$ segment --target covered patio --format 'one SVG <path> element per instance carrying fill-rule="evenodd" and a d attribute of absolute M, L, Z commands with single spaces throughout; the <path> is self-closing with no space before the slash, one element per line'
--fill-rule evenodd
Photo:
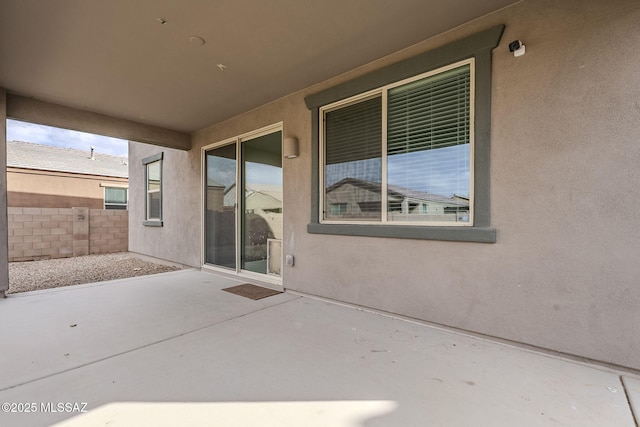
<path fill-rule="evenodd" d="M 376 312 L 288 292 L 255 301 L 220 290 L 242 282 L 194 269 L 137 278 L 11 295 L 0 302 L 0 334 L 3 342 L 0 399 L 3 403 L 0 424 L 15 426 L 145 425 L 218 426 L 397 426 L 532 425 L 635 426 L 632 408 L 640 414 L 640 378 L 629 373 L 567 359 Z"/>

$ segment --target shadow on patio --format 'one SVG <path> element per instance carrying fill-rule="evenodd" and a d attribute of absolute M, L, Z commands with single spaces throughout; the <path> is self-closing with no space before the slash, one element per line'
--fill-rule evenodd
<path fill-rule="evenodd" d="M 193 269 L 158 275 L 14 295 L 0 302 L 0 328 L 2 367 L 0 374 L 0 400 L 14 405 L 2 409 L 33 410 L 29 413 L 0 412 L 0 424 L 15 426 L 145 425 L 286 426 L 333 426 L 528 425 L 635 426 L 628 399 L 637 406 L 640 402 L 640 379 L 607 369 L 581 364 L 489 341 L 349 307 L 287 293 L 255 301 L 219 290 L 240 282 Z"/>

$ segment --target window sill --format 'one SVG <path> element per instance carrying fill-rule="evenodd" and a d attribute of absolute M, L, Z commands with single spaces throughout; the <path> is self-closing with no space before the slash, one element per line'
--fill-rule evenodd
<path fill-rule="evenodd" d="M 449 227 L 427 226 L 371 225 L 328 224 L 314 223 L 307 224 L 307 232 L 311 234 L 323 234 L 357 236 L 412 239 L 487 243 L 496 243 L 496 229 L 487 227 Z"/>
<path fill-rule="evenodd" d="M 163 225 L 163 221 L 153 220 L 149 221 L 143 221 L 143 225 L 145 226 L 154 227 L 162 227 Z"/>

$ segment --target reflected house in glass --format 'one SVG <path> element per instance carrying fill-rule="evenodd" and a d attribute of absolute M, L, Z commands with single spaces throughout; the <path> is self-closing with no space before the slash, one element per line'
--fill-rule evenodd
<path fill-rule="evenodd" d="M 282 191 L 280 187 L 267 185 L 254 185 L 246 188 L 244 206 L 248 231 L 245 236 L 246 262 L 267 260 L 268 241 L 273 240 L 281 241 L 282 237 L 283 212 L 282 207 Z M 207 210 L 211 223 L 218 225 L 211 228 L 211 233 L 218 229 L 218 236 L 208 236 L 208 241 L 212 241 L 215 237 L 222 242 L 225 235 L 228 247 L 232 246 L 233 234 L 228 232 L 235 228 L 233 220 L 236 203 L 236 187 L 235 183 L 227 187 L 211 179 L 207 179 Z M 209 261 L 222 262 L 212 254 L 216 253 L 213 244 L 208 244 L 211 256 Z M 231 261 L 227 260 L 226 264 L 231 265 Z"/>
<path fill-rule="evenodd" d="M 225 205 L 224 201 L 225 195 L 225 186 L 211 179 L 208 179 L 207 184 L 207 198 L 206 196 L 207 210 L 212 211 L 221 212 L 225 210 Z M 233 209 L 233 202 L 230 206 L 226 206 L 226 210 Z"/>
<path fill-rule="evenodd" d="M 467 221 L 469 210 L 469 198 L 457 195 L 450 197 L 389 185 L 387 194 L 389 219 L 397 221 Z M 380 183 L 352 178 L 346 178 L 326 188 L 326 198 L 325 215 L 326 219 L 379 220 L 382 200 Z"/>
<path fill-rule="evenodd" d="M 264 222 L 264 225 L 258 228 L 268 230 L 269 238 L 282 239 L 282 189 L 278 186 L 252 184 L 245 189 L 245 212 L 256 216 L 260 219 L 255 219 L 252 221 Z M 236 199 L 235 183 L 224 191 L 224 205 L 233 207 L 236 203 Z"/>

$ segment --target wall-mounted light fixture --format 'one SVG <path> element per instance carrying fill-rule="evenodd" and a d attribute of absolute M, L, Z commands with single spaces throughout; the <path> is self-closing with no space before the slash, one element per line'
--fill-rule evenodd
<path fill-rule="evenodd" d="M 298 139 L 294 137 L 284 138 L 283 145 L 283 157 L 289 159 L 297 158 L 299 155 L 299 146 Z"/>

